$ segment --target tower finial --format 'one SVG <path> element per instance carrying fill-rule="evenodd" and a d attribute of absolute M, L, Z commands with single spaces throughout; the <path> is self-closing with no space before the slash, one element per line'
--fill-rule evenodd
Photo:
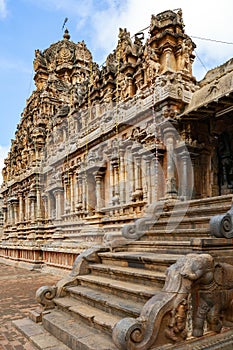
<path fill-rule="evenodd" d="M 64 33 L 63 38 L 69 40 L 70 39 L 70 35 L 68 29 L 66 28 Z"/>
<path fill-rule="evenodd" d="M 64 20 L 62 28 L 62 32 L 64 29 L 65 25 L 68 20 L 67 16 Z"/>

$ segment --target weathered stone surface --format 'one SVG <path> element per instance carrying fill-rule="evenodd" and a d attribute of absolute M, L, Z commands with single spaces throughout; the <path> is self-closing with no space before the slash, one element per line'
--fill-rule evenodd
<path fill-rule="evenodd" d="M 29 338 L 30 338 L 31 342 L 37 346 L 37 348 L 45 350 L 68 350 L 69 348 L 58 340 L 58 339 L 47 332 L 41 325 L 37 324 L 36 324 L 32 321 L 28 319 L 22 319 L 14 321 L 13 321 L 16 327 L 22 332 Z"/>
<path fill-rule="evenodd" d="M 137 33 L 133 39 L 127 29 L 120 28 L 116 49 L 108 55 L 103 67 L 97 66 L 83 41 L 74 44 L 67 29 L 62 39 L 43 51 L 36 50 L 34 62 L 36 89 L 27 101 L 3 170 L 4 181 L 2 188 L 4 218 L 0 244 L 0 260 L 23 266 L 59 272 L 64 277 L 54 286 L 41 287 L 37 293 L 38 300 L 49 313 L 42 312 L 34 316 L 35 321 L 42 319 L 43 326 L 70 348 L 86 350 L 97 349 L 115 349 L 110 334 L 114 328 L 114 341 L 121 350 L 148 350 L 168 343 L 183 342 L 189 336 L 186 324 L 190 319 L 190 292 L 201 300 L 192 306 L 196 314 L 193 320 L 193 334 L 198 337 L 204 333 L 203 322 L 207 319 L 208 327 L 215 331 L 222 330 L 222 321 L 232 321 L 227 312 L 225 316 L 220 315 L 226 308 L 231 310 L 231 284 L 220 283 L 216 276 L 225 281 L 231 268 L 223 264 L 233 263 L 232 242 L 220 237 L 218 241 L 210 236 L 209 220 L 211 216 L 224 214 L 231 207 L 233 184 L 232 60 L 210 72 L 198 84 L 192 74 L 195 45 L 184 30 L 182 10 L 166 11 L 151 17 L 149 36 L 145 41 L 143 33 Z M 56 340 L 51 336 L 47 345 L 43 338 L 40 346 L 54 348 Z M 214 310 L 211 305 L 223 295 L 227 297 Z M 168 266 L 168 275 L 163 289 L 164 273 Z M 39 342 L 39 334 L 33 338 Z M 189 253 L 196 254 L 181 257 Z M 111 293 L 114 297 L 110 303 Z"/>

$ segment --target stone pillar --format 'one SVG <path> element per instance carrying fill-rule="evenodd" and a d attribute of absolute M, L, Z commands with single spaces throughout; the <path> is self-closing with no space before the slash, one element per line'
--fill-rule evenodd
<path fill-rule="evenodd" d="M 184 150 L 181 154 L 180 152 L 180 156 L 182 163 L 182 170 L 181 168 L 182 174 L 182 182 L 180 185 L 181 189 L 181 193 L 180 194 L 184 200 L 187 200 L 191 195 L 189 188 L 190 184 L 191 186 L 193 182 L 193 172 L 192 165 L 190 157 L 189 152 Z"/>
<path fill-rule="evenodd" d="M 114 190 L 114 168 L 112 163 L 110 163 L 110 197 L 109 199 L 110 205 L 113 204 Z"/>
<path fill-rule="evenodd" d="M 73 184 L 74 188 L 73 199 L 73 211 L 76 212 L 76 209 L 78 201 L 78 190 L 79 192 L 78 185 L 78 181 L 77 176 L 75 171 L 74 170 L 73 177 Z"/>
<path fill-rule="evenodd" d="M 11 227 L 12 223 L 12 204 L 10 203 L 9 202 L 7 207 L 8 217 L 8 225 L 10 225 Z"/>
<path fill-rule="evenodd" d="M 82 179 L 82 204 L 83 210 L 86 210 L 87 208 L 87 191 L 86 186 L 87 188 L 86 183 L 87 181 L 86 174 L 83 174 Z"/>
<path fill-rule="evenodd" d="M 35 193 L 33 192 L 28 194 L 30 195 L 28 196 L 29 200 L 29 216 L 28 220 L 32 222 L 36 221 L 35 220 L 35 212 L 36 204 L 35 206 L 36 198 L 37 198 Z"/>
<path fill-rule="evenodd" d="M 42 218 L 41 203 L 41 198 L 40 187 L 41 186 L 37 185 L 36 192 L 36 216 L 37 220 L 41 220 Z"/>
<path fill-rule="evenodd" d="M 12 225 L 12 211 L 11 204 L 9 201 L 7 206 L 8 218 L 8 225 Z"/>
<path fill-rule="evenodd" d="M 132 154 L 130 151 L 129 156 L 129 163 L 128 161 L 129 167 L 128 166 L 129 172 L 129 179 L 130 197 L 132 199 L 131 197 L 133 193 L 135 190 L 135 185 L 134 168 L 134 159 Z"/>
<path fill-rule="evenodd" d="M 18 202 L 14 201 L 13 204 L 13 212 L 14 220 L 14 224 L 17 224 L 18 222 L 18 216 L 19 218 L 18 213 L 18 204 L 17 206 Z"/>
<path fill-rule="evenodd" d="M 73 173 L 69 173 L 70 190 L 70 206 L 71 212 L 72 214 L 75 210 L 74 195 L 74 178 Z"/>
<path fill-rule="evenodd" d="M 62 212 L 62 199 L 63 189 L 61 188 L 62 189 L 58 189 L 54 190 L 54 194 L 56 202 L 56 220 L 61 220 Z"/>
<path fill-rule="evenodd" d="M 173 50 L 171 47 L 166 47 L 163 52 L 162 57 L 163 57 L 162 60 L 163 63 L 162 64 L 163 67 L 162 72 L 169 70 L 175 71 L 176 69 L 176 61 L 174 57 Z"/>
<path fill-rule="evenodd" d="M 102 196 L 102 174 L 99 174 L 98 172 L 94 174 L 96 185 L 96 211 L 99 212 L 103 205 Z"/>
<path fill-rule="evenodd" d="M 47 194 L 43 194 L 42 197 L 42 201 L 43 205 L 44 209 L 43 207 L 44 214 L 44 218 L 47 219 L 48 219 L 48 196 Z"/>
<path fill-rule="evenodd" d="M 114 189 L 115 197 L 116 195 L 119 199 L 119 166 L 118 164 L 114 164 Z"/>
<path fill-rule="evenodd" d="M 51 197 L 49 191 L 47 194 L 47 216 L 48 220 L 51 220 Z"/>
<path fill-rule="evenodd" d="M 142 183 L 141 164 L 141 157 L 137 156 L 137 153 L 134 158 L 134 166 L 133 170 L 134 178 L 134 190 L 132 193 L 132 199 L 133 201 L 137 201 L 142 200 L 143 196 L 142 187 Z"/>
<path fill-rule="evenodd" d="M 150 156 L 146 156 L 145 160 L 146 166 L 146 175 L 147 187 L 147 191 L 146 196 L 148 204 L 152 203 L 152 189 L 151 172 L 151 158 Z"/>
<path fill-rule="evenodd" d="M 142 190 L 142 186 L 141 169 L 141 158 L 139 157 L 135 157 L 135 185 L 136 191 L 138 190 Z"/>
<path fill-rule="evenodd" d="M 112 162 L 112 179 L 113 183 L 112 198 L 112 205 L 119 204 L 119 172 L 119 168 L 118 159 L 113 161 Z"/>
<path fill-rule="evenodd" d="M 65 212 L 69 212 L 70 210 L 70 182 L 69 175 L 65 174 L 63 179 L 64 181 L 64 199 L 65 209 L 64 207 Z"/>
<path fill-rule="evenodd" d="M 77 202 L 76 206 L 77 210 L 81 210 L 82 208 L 83 203 L 82 196 L 82 177 L 80 175 L 76 175 L 77 183 Z"/>
<path fill-rule="evenodd" d="M 124 150 L 122 149 L 120 149 L 120 168 L 119 172 L 120 178 L 120 204 L 124 204 L 126 201 L 125 194 L 126 196 L 125 190 L 126 178 L 125 167 Z"/>
<path fill-rule="evenodd" d="M 30 213 L 29 198 L 29 194 L 25 195 L 25 220 L 28 221 L 30 217 Z"/>
<path fill-rule="evenodd" d="M 176 130 L 172 125 L 167 127 L 163 130 L 164 136 L 164 142 L 166 147 L 167 157 L 167 167 L 166 186 L 166 198 L 177 198 L 176 178 L 175 163 L 175 153 L 174 149 L 176 140 Z"/>
<path fill-rule="evenodd" d="M 35 206 L 36 208 L 35 203 L 35 199 L 36 198 L 32 197 L 30 199 L 30 216 L 31 222 L 34 222 L 35 220 Z"/>
<path fill-rule="evenodd" d="M 20 223 L 24 221 L 24 217 L 23 206 L 23 193 L 21 192 L 19 192 L 19 221 Z"/>
<path fill-rule="evenodd" d="M 3 205 L 2 207 L 3 215 L 3 222 L 4 228 L 8 223 L 8 217 L 7 213 L 8 215 L 7 205 Z"/>
<path fill-rule="evenodd" d="M 15 197 L 11 197 L 9 200 L 9 208 L 10 220 L 9 224 L 12 226 L 16 224 L 17 223 L 18 215 L 17 216 L 18 199 Z"/>

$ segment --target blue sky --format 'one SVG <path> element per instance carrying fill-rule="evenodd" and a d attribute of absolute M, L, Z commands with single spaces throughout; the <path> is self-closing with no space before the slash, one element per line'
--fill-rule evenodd
<path fill-rule="evenodd" d="M 62 26 L 64 19 L 68 17 L 67 27 L 74 42 L 85 40 L 87 46 L 92 52 L 94 58 L 99 64 L 103 63 L 107 54 L 112 51 L 116 44 L 119 27 L 126 27 L 133 34 L 149 25 L 151 15 L 170 9 L 182 8 L 186 33 L 193 36 L 229 42 L 233 42 L 233 29 L 232 22 L 233 0 L 212 1 L 170 0 L 61 0 L 0 0 L 0 104 L 1 108 L 0 121 L 1 132 L 0 137 L 0 170 L 3 161 L 15 132 L 17 124 L 20 120 L 20 116 L 26 104 L 26 100 L 34 89 L 33 76 L 33 62 L 35 49 L 44 50 L 53 43 L 62 39 Z M 211 69 L 224 62 L 233 56 L 233 45 L 222 44 L 193 38 L 197 46 L 196 52 L 206 69 Z M 195 76 L 200 80 L 207 71 L 197 58 L 193 70 Z"/>

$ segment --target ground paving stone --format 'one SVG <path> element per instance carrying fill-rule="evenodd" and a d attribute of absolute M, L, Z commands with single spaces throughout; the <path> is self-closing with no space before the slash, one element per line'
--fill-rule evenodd
<path fill-rule="evenodd" d="M 35 293 L 38 288 L 44 285 L 54 285 L 60 278 L 60 277 L 29 270 L 17 267 L 0 264 L 0 350 L 36 350 L 36 347 L 32 345 L 32 343 L 17 330 L 12 321 L 24 318 L 28 316 L 30 310 L 35 309 L 38 305 L 35 299 Z"/>

